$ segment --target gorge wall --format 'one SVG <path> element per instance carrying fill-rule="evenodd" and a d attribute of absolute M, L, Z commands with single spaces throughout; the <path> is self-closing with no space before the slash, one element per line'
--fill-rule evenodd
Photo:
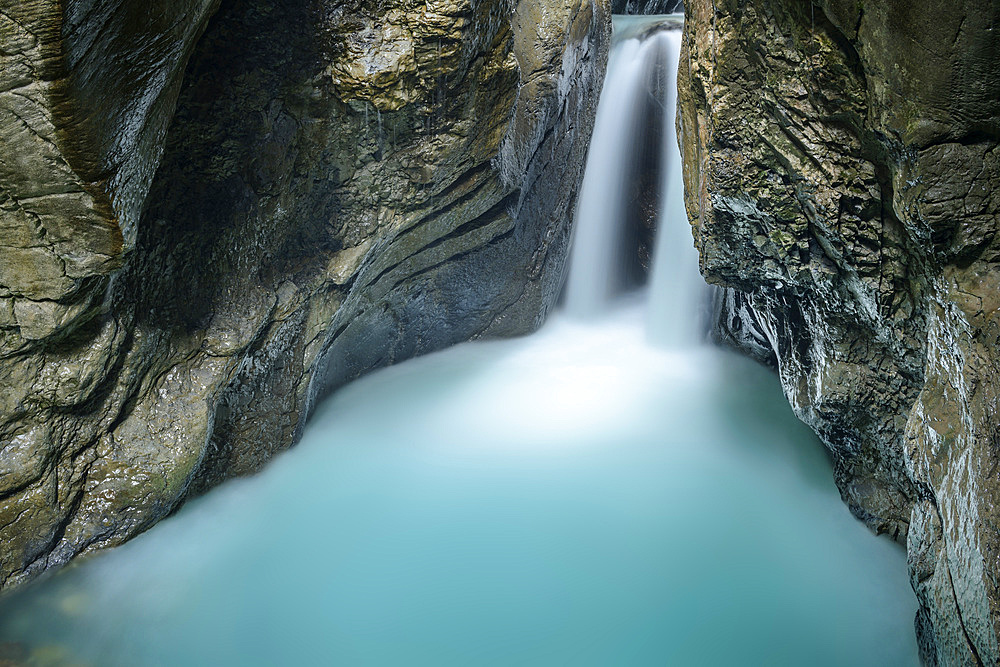
<path fill-rule="evenodd" d="M 295 441 L 317 396 L 367 371 L 470 338 L 524 333 L 537 327 L 557 296 L 572 211 L 603 74 L 610 29 L 608 6 L 588 0 L 291 0 L 187 0 L 180 2 L 0 0 L 0 453 L 0 586 L 14 585 L 77 555 L 120 543 L 167 515 L 188 497 L 234 475 L 250 473 Z"/>
<path fill-rule="evenodd" d="M 1000 196 L 1000 3 L 960 2 L 945 9 L 929 2 L 829 0 L 692 0 L 688 2 L 680 94 L 687 202 L 705 277 L 728 288 L 722 310 L 722 335 L 753 353 L 776 361 L 785 392 L 798 415 L 819 433 L 834 455 L 838 486 L 853 512 L 877 531 L 907 544 L 911 581 L 921 604 L 916 623 L 923 661 L 933 665 L 995 665 L 1000 661 L 1000 505 L 1000 375 L 1000 240 L 997 235 Z"/>

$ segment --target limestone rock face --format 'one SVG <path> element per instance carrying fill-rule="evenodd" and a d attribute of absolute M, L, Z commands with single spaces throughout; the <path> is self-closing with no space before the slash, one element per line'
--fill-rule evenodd
<path fill-rule="evenodd" d="M 963 2 L 942 11 L 931 2 L 884 2 L 764 0 L 688 1 L 680 96 L 688 210 L 706 278 L 728 287 L 721 322 L 724 335 L 753 352 L 776 360 L 785 391 L 797 414 L 822 436 L 835 457 L 837 482 L 852 511 L 874 529 L 907 543 L 911 579 L 921 605 L 916 624 L 924 660 L 929 664 L 997 664 L 1000 621 L 1000 467 L 998 397 L 1000 390 L 1000 240 L 996 236 L 1000 206 L 1000 4 Z"/>
<path fill-rule="evenodd" d="M 85 552 L 120 543 L 168 514 L 186 498 L 232 476 L 249 473 L 296 440 L 317 396 L 365 372 L 470 338 L 522 334 L 537 327 L 558 294 L 571 216 L 602 79 L 610 28 L 608 5 L 582 0 L 290 0 L 241 0 L 165 2 L 0 2 L 0 334 L 0 584 L 9 586 Z"/>

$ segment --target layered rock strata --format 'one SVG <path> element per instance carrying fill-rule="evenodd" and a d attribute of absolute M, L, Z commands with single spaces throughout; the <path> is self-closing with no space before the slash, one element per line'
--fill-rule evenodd
<path fill-rule="evenodd" d="M 522 334 L 538 326 L 557 294 L 571 216 L 603 73 L 611 20 L 606 4 L 581 0 L 398 0 L 373 3 L 356 0 L 223 0 L 217 11 L 214 2 L 0 2 L 0 145 L 0 385 L 0 584 L 10 586 L 83 553 L 121 543 L 171 512 L 186 498 L 230 477 L 255 471 L 273 454 L 295 442 L 317 396 L 365 372 L 472 337 Z"/>
<path fill-rule="evenodd" d="M 942 11 L 932 3 L 765 0 L 693 0 L 688 2 L 680 92 L 687 203 L 706 278 L 729 288 L 722 312 L 724 334 L 757 354 L 775 359 L 786 394 L 798 415 L 819 433 L 835 456 L 837 484 L 852 511 L 874 529 L 906 543 L 912 583 L 920 603 L 916 624 L 924 662 L 945 665 L 998 665 L 1000 616 L 1000 422 L 998 416 L 1000 337 L 1000 240 L 996 235 L 1000 210 L 1000 5 L 965 2 Z"/>

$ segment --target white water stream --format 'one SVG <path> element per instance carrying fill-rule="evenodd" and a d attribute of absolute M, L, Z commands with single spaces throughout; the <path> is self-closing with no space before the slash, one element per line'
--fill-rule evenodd
<path fill-rule="evenodd" d="M 464 345 L 372 374 L 337 393 L 319 408 L 300 445 L 279 457 L 259 476 L 227 483 L 131 542 L 4 600 L 0 606 L 0 650 L 22 650 L 34 664 L 147 665 L 545 666 L 916 665 L 912 619 L 916 608 L 900 547 L 872 535 L 851 517 L 838 495 L 822 446 L 791 413 L 771 372 L 745 359 L 703 344 L 696 312 L 704 287 L 694 274 L 690 232 L 676 208 L 662 217 L 651 291 L 660 313 L 650 315 L 645 291 L 615 296 L 615 230 L 585 228 L 587 214 L 612 228 L 625 204 L 615 168 L 627 150 L 625 131 L 607 118 L 608 112 L 627 119 L 635 94 L 623 82 L 653 44 L 620 38 L 615 48 L 588 173 L 576 243 L 568 306 L 587 318 L 559 314 L 537 334 L 524 339 Z M 676 157 L 667 161 L 669 209 L 679 201 Z M 652 37 L 676 61 L 675 35 Z M 660 344 L 649 343 L 649 322 Z"/>

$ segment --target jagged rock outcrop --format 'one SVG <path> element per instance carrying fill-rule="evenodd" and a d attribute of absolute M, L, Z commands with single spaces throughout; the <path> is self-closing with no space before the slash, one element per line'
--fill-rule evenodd
<path fill-rule="evenodd" d="M 69 479 L 77 474 L 76 456 L 91 448 L 97 430 L 81 426 L 75 412 L 84 411 L 111 373 L 117 351 L 110 334 L 93 329 L 113 273 L 135 246 L 139 213 L 163 150 L 163 138 L 175 106 L 183 68 L 215 4 L 209 1 L 134 3 L 110 3 L 3 0 L 0 4 L 0 546 L 0 584 L 24 568 L 56 538 L 76 494 Z"/>
<path fill-rule="evenodd" d="M 853 512 L 873 528 L 907 543 L 911 579 L 921 606 L 916 622 L 923 660 L 932 665 L 998 664 L 1000 616 L 1000 421 L 998 415 L 1000 384 L 1000 240 L 996 235 L 1000 210 L 1000 3 L 962 3 L 943 9 L 930 3 L 766 0 L 693 0 L 688 3 L 680 92 L 687 202 L 706 278 L 730 288 L 722 324 L 729 337 L 775 357 L 786 394 L 799 416 L 820 434 L 834 454 L 838 486 Z"/>
<path fill-rule="evenodd" d="M 271 455 L 295 442 L 316 396 L 369 370 L 474 337 L 511 335 L 535 329 L 557 296 L 571 215 L 602 78 L 610 27 L 607 4 L 580 0 L 388 0 L 374 3 L 357 0 L 228 1 L 145 2 L 1 2 L 0 160 L 0 385 L 0 585 L 12 585 L 83 553 L 122 542 L 174 510 L 185 498 L 227 478 L 257 470 Z"/>

